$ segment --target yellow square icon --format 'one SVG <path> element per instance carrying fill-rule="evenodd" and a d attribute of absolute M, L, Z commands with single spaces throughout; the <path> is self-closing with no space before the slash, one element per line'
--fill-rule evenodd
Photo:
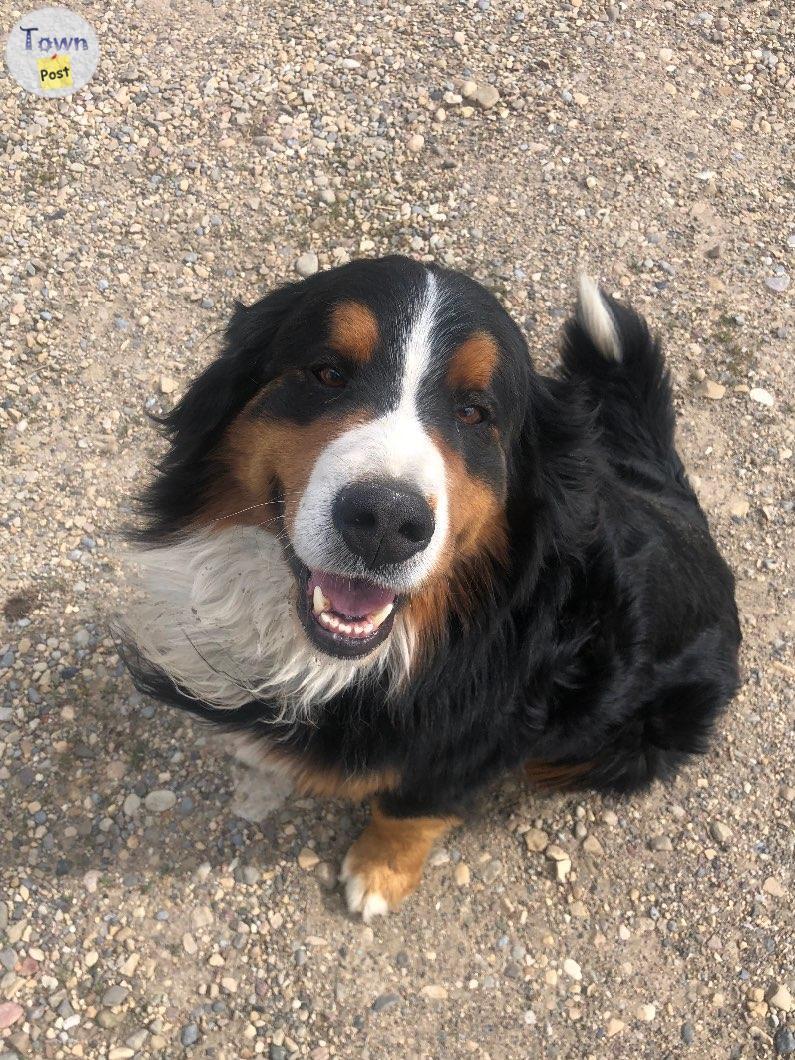
<path fill-rule="evenodd" d="M 60 56 L 56 53 L 49 58 L 37 59 L 41 89 L 52 90 L 73 86 L 71 58 L 67 56 Z"/>

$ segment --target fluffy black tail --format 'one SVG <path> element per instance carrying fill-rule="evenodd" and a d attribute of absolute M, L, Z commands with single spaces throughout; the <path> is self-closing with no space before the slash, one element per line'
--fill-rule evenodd
<path fill-rule="evenodd" d="M 736 691 L 739 683 L 737 660 L 738 633 L 733 637 L 709 630 L 680 661 L 681 675 L 667 687 L 656 689 L 647 703 L 640 702 L 636 712 L 605 733 L 602 744 L 587 761 L 544 762 L 536 760 L 526 764 L 527 778 L 538 788 L 548 791 L 593 790 L 616 794 L 628 794 L 643 790 L 656 781 L 670 781 L 690 758 L 706 752 L 715 723 Z M 714 646 L 715 654 L 708 674 L 701 672 L 691 679 L 685 670 L 695 671 L 698 663 Z"/>
<path fill-rule="evenodd" d="M 623 464 L 650 463 L 680 482 L 684 470 L 674 447 L 674 416 L 669 375 L 657 340 L 652 337 L 643 318 L 607 295 L 592 281 L 584 277 L 581 282 L 576 314 L 566 325 L 563 339 L 562 360 L 564 378 L 583 390 L 594 410 L 611 460 Z"/>

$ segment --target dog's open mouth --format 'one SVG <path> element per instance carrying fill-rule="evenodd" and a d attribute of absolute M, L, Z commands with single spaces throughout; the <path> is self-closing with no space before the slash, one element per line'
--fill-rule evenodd
<path fill-rule="evenodd" d="M 398 602 L 396 593 L 361 578 L 351 578 L 323 571 L 306 569 L 304 576 L 299 582 L 303 590 L 299 604 L 299 614 L 310 638 L 323 650 L 338 657 L 353 658 L 367 654 L 384 641 L 391 631 Z"/>

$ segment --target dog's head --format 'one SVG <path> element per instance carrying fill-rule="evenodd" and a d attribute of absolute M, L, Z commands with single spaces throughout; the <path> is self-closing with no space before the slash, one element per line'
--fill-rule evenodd
<path fill-rule="evenodd" d="M 152 521 L 147 537 L 160 543 L 178 532 L 220 533 L 241 524 L 278 537 L 294 581 L 289 594 L 305 635 L 316 649 L 340 659 L 362 659 L 389 639 L 397 614 L 417 632 L 438 626 L 451 606 L 463 611 L 477 571 L 504 560 L 507 548 L 505 507 L 512 451 L 528 410 L 531 371 L 525 341 L 509 316 L 486 290 L 464 275 L 397 257 L 352 263 L 280 289 L 249 308 L 239 307 L 230 323 L 224 352 L 192 385 L 165 422 L 172 445 L 147 499 Z"/>

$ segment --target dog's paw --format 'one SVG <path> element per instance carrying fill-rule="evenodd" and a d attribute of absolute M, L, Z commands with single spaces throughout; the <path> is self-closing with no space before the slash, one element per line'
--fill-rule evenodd
<path fill-rule="evenodd" d="M 351 913 L 360 914 L 365 923 L 369 923 L 374 917 L 383 915 L 394 908 L 417 887 L 420 879 L 420 871 L 407 871 L 395 868 L 373 856 L 372 850 L 363 849 L 359 840 L 350 849 L 343 863 L 340 874 L 340 880 L 345 886 L 347 904 Z"/>

